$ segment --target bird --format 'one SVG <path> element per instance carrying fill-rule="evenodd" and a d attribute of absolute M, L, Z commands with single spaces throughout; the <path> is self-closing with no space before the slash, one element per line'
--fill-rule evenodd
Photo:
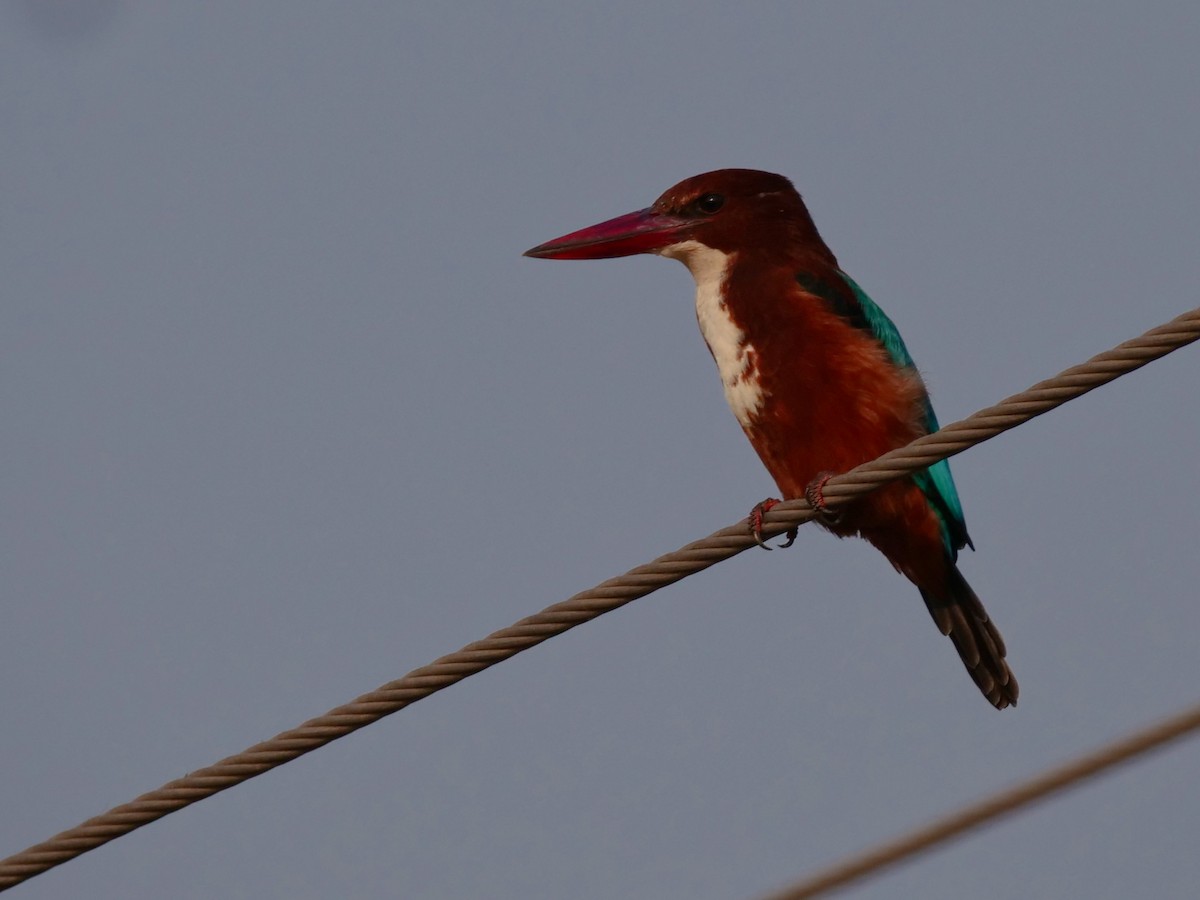
<path fill-rule="evenodd" d="M 694 277 L 696 315 L 702 336 L 715 362 L 731 410 L 785 500 L 807 498 L 820 514 L 815 521 L 838 537 L 859 536 L 877 548 L 917 588 L 939 630 L 950 639 L 980 692 L 999 710 L 1018 704 L 1018 684 L 1007 662 L 1005 642 L 977 596 L 957 567 L 959 550 L 972 545 L 949 464 L 944 460 L 832 510 L 825 507 L 822 489 L 827 479 L 939 429 L 928 391 L 895 324 L 843 269 L 821 236 L 800 194 L 785 176 L 757 170 L 729 168 L 692 176 L 670 188 L 650 206 L 559 237 L 525 251 L 532 258 L 582 260 L 653 254 L 682 262 Z M 771 497 L 754 507 L 748 525 L 760 545 L 762 514 L 779 500 Z"/>

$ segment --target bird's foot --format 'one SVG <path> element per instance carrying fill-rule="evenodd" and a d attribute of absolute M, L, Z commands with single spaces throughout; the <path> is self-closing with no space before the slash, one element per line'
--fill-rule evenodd
<path fill-rule="evenodd" d="M 804 493 L 805 498 L 824 524 L 836 524 L 841 516 L 837 511 L 829 509 L 824 496 L 824 490 L 826 483 L 837 473 L 826 471 L 821 473 L 806 486 Z"/>
<path fill-rule="evenodd" d="M 764 541 L 762 534 L 763 516 L 771 509 L 781 502 L 778 498 L 768 498 L 754 506 L 749 516 L 749 521 L 751 534 L 757 544 L 764 549 L 769 550 L 774 549 Z M 798 534 L 798 527 L 792 527 L 786 533 L 784 542 L 778 546 L 783 549 L 792 546 Z"/>

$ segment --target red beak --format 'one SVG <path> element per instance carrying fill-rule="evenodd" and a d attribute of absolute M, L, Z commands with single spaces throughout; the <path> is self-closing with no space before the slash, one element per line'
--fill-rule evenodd
<path fill-rule="evenodd" d="M 566 235 L 540 245 L 525 252 L 528 257 L 552 259 L 596 259 L 620 257 L 659 250 L 683 239 L 683 233 L 693 220 L 656 212 L 649 208 L 621 216 Z"/>

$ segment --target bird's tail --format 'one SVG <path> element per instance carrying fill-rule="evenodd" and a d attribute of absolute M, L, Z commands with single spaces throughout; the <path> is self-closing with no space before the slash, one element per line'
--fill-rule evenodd
<path fill-rule="evenodd" d="M 998 709 L 1016 705 L 1019 691 L 1018 684 L 1005 659 L 1006 648 L 1002 637 L 988 615 L 982 603 L 953 562 L 947 559 L 947 575 L 941 597 L 922 587 L 921 594 L 937 627 L 951 639 L 970 675 L 986 698 Z"/>

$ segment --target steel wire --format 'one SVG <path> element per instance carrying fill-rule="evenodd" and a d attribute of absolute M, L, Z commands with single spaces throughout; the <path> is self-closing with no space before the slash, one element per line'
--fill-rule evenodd
<path fill-rule="evenodd" d="M 934 822 L 828 868 L 784 890 L 769 896 L 766 900 L 806 900 L 833 892 L 961 836 L 968 832 L 1096 776 L 1200 729 L 1200 704 L 1168 719 L 1113 742 L 1097 750 L 963 808 Z"/>

